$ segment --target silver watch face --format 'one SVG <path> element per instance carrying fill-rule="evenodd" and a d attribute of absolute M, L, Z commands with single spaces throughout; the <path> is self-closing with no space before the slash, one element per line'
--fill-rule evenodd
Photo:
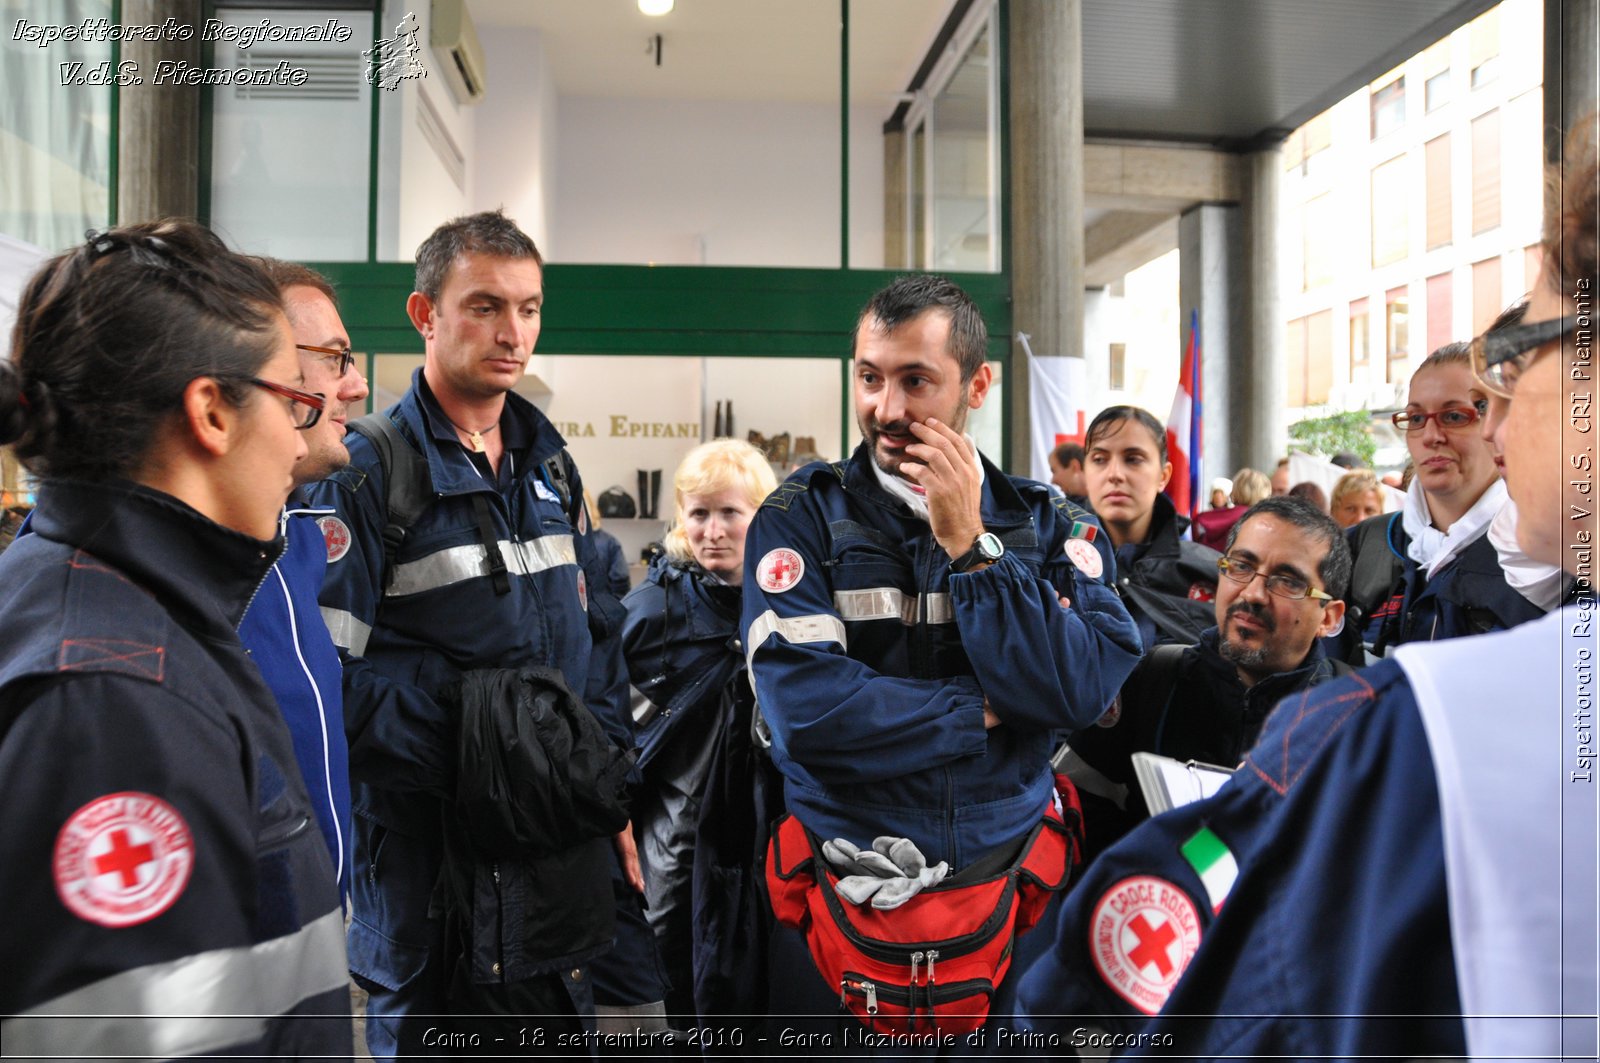
<path fill-rule="evenodd" d="M 974 548 L 982 559 L 988 561 L 995 561 L 1004 555 L 1004 547 L 997 535 L 986 531 L 977 538 Z"/>

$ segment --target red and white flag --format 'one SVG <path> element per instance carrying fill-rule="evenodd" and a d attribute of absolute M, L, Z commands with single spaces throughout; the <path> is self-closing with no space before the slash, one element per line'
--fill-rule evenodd
<path fill-rule="evenodd" d="M 1178 386 L 1166 429 L 1168 457 L 1173 467 L 1172 474 L 1165 489 L 1177 512 L 1192 519 L 1197 513 L 1202 496 L 1200 487 L 1201 467 L 1200 447 L 1202 420 L 1201 362 L 1197 311 L 1192 310 L 1189 341 L 1182 360 Z"/>

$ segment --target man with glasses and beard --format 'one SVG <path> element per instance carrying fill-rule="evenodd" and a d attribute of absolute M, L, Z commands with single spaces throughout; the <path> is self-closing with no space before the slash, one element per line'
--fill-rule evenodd
<path fill-rule="evenodd" d="M 1220 568 L 1214 626 L 1193 646 L 1163 645 L 1148 653 L 1123 688 L 1113 708 L 1099 722 L 1072 736 L 1069 770 L 1084 797 L 1090 855 L 1099 852 L 1148 815 L 1130 760 L 1132 753 L 1145 752 L 1232 768 L 1254 743 L 1274 705 L 1291 694 L 1348 672 L 1349 667 L 1326 656 L 1319 640 L 1341 626 L 1352 560 L 1343 533 L 1332 519 L 1302 498 L 1273 496 L 1254 504 L 1231 530 Z"/>

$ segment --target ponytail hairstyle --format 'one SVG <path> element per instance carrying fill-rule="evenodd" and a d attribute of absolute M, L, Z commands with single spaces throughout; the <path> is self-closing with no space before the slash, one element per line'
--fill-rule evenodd
<path fill-rule="evenodd" d="M 277 288 L 256 261 L 230 251 L 209 229 L 189 220 L 168 219 L 91 233 L 85 243 L 52 258 L 31 278 L 19 301 L 9 361 L 0 361 L 0 445 L 14 444 L 17 457 L 38 479 L 67 478 L 95 481 L 130 477 L 143 463 L 162 424 L 181 412 L 184 388 L 197 377 L 213 377 L 230 403 L 241 406 L 252 398 L 251 380 L 269 359 L 277 342 L 282 303 Z"/>

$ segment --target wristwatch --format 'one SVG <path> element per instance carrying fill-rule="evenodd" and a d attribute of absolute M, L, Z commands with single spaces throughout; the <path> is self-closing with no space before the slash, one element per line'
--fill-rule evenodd
<path fill-rule="evenodd" d="M 953 573 L 966 573 L 979 564 L 997 562 L 1004 554 L 1004 547 L 997 535 L 989 532 L 984 532 L 978 536 L 972 548 L 966 553 L 954 559 L 949 566 Z"/>

